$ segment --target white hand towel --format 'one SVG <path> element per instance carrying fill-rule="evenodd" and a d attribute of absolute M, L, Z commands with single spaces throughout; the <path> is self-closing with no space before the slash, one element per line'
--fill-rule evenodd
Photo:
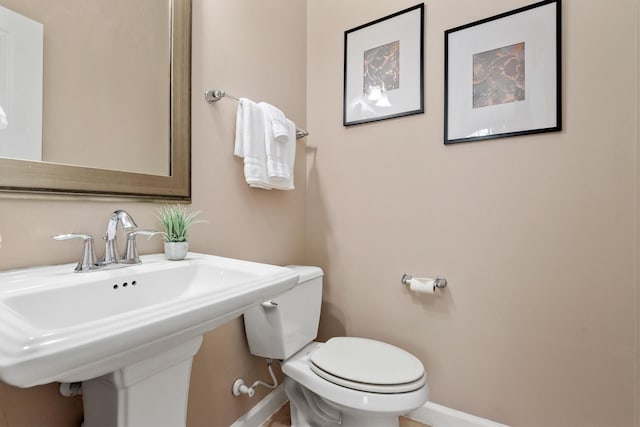
<path fill-rule="evenodd" d="M 285 114 L 281 110 L 274 106 L 264 102 L 259 103 L 264 109 L 266 122 L 270 127 L 267 133 L 271 132 L 274 139 L 278 142 L 285 143 L 289 142 L 289 138 Z"/>
<path fill-rule="evenodd" d="M 0 107 L 0 130 L 7 128 L 8 124 L 7 118 L 5 112 L 2 107 L 1 105 Z"/>
<path fill-rule="evenodd" d="M 234 150 L 234 155 L 244 158 L 244 173 L 246 182 L 252 187 L 267 189 L 271 188 L 267 173 L 267 162 L 265 144 L 265 120 L 263 110 L 257 103 L 243 97 L 239 102 L 236 123 L 236 138 Z"/>
<path fill-rule="evenodd" d="M 287 143 L 289 139 L 289 134 L 288 136 L 286 121 L 283 121 L 275 119 L 271 121 L 272 125 L 272 130 L 275 140 L 281 143 Z"/>
<path fill-rule="evenodd" d="M 296 144 L 295 131 L 296 133 L 296 126 L 290 119 L 285 119 L 285 125 L 287 133 L 287 143 L 278 142 L 267 131 L 265 133 L 267 164 L 267 173 L 270 185 L 275 189 L 284 190 L 294 190 L 294 168 Z M 265 122 L 265 127 L 269 126 L 269 122 Z"/>
<path fill-rule="evenodd" d="M 287 118 L 284 124 L 286 124 L 288 140 L 285 144 L 279 143 L 280 145 L 284 145 L 282 152 L 283 155 L 279 162 L 280 169 L 285 171 L 281 176 L 275 175 L 269 176 L 269 180 L 273 188 L 277 188 L 283 190 L 291 190 L 295 189 L 293 182 L 293 172 L 296 160 L 296 124 Z M 268 163 L 267 161 L 267 173 L 269 172 Z"/>
<path fill-rule="evenodd" d="M 238 102 L 238 106 L 236 116 L 235 142 L 234 147 L 234 155 L 243 159 L 244 155 L 244 140 L 243 136 L 244 130 L 244 117 L 245 103 L 252 102 L 245 98 L 240 98 Z"/>

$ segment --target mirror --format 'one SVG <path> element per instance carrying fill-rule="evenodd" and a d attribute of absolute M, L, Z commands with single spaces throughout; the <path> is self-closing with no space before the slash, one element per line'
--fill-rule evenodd
<path fill-rule="evenodd" d="M 44 16 L 44 68 L 42 161 L 0 158 L 0 191 L 29 193 L 102 195 L 160 199 L 190 200 L 190 94 L 191 0 L 139 1 L 133 8 L 129 0 L 92 0 L 83 2 L 38 0 L 0 0 L 0 6 L 17 9 L 19 13 Z M 50 12 L 33 12 L 27 5 L 55 8 L 56 13 L 65 12 L 80 24 L 70 32 L 71 25 L 54 24 Z M 114 8 L 128 13 L 125 18 L 105 18 Z M 86 10 L 89 3 L 93 4 L 93 16 L 79 16 L 80 9 Z M 152 15 L 143 9 L 143 4 L 162 9 Z M 98 27 L 107 28 L 107 37 L 94 34 Z M 73 87 L 58 83 L 63 79 L 73 82 Z M 11 128 L 11 115 L 7 114 L 7 129 Z M 104 21 L 107 25 L 98 26 L 97 21 Z M 144 58 L 144 64 L 133 63 Z M 111 83 L 114 75 L 119 83 Z M 73 57 L 84 59 L 74 62 Z"/>

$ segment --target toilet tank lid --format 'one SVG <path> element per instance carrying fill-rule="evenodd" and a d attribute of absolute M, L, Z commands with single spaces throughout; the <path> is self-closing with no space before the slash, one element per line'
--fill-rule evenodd
<path fill-rule="evenodd" d="M 289 265 L 285 267 L 292 269 L 298 273 L 300 277 L 299 279 L 299 283 L 303 283 L 303 282 L 317 278 L 323 277 L 323 272 L 321 268 L 314 266 Z"/>

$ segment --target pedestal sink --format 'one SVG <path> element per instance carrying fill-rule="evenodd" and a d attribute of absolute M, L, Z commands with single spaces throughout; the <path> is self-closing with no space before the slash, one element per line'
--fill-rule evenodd
<path fill-rule="evenodd" d="M 142 256 L 142 264 L 125 268 L 75 274 L 73 264 L 32 268 L 0 272 L 0 379 L 19 388 L 54 382 L 82 382 L 85 411 L 84 427 L 105 426 L 132 427 L 185 425 L 187 398 L 192 358 L 199 349 L 203 334 L 240 315 L 250 306 L 272 298 L 297 284 L 297 273 L 287 268 L 215 256 L 191 253 L 184 261 L 167 261 L 162 254 Z"/>

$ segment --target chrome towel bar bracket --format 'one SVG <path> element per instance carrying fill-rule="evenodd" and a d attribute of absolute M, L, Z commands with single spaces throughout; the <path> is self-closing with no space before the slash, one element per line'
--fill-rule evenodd
<path fill-rule="evenodd" d="M 227 97 L 236 101 L 239 101 L 239 99 L 233 96 L 228 94 L 223 90 L 207 90 L 204 95 L 207 102 L 211 103 L 216 102 L 220 100 L 225 97 Z"/>

